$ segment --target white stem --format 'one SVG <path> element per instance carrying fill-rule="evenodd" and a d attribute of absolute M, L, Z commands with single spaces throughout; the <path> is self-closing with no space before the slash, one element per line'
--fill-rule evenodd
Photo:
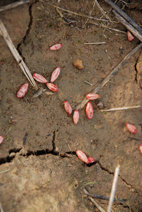
<path fill-rule="evenodd" d="M 141 107 L 139 104 L 138 106 L 134 106 L 122 107 L 117 108 L 105 109 L 99 111 L 104 112 L 118 111 L 132 109 L 136 109 Z"/>
<path fill-rule="evenodd" d="M 108 207 L 107 212 L 111 212 L 112 207 L 115 196 L 116 189 L 117 185 L 118 177 L 120 169 L 120 165 L 118 165 L 115 170 L 113 181 L 111 192 L 110 196 L 109 203 Z"/>
<path fill-rule="evenodd" d="M 0 212 L 4 212 L 3 208 L 2 207 L 1 202 L 0 204 Z"/>

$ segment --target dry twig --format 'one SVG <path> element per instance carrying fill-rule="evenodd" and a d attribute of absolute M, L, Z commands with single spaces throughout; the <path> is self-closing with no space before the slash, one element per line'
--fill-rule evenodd
<path fill-rule="evenodd" d="M 99 27 L 105 28 L 104 29 L 116 32 L 125 34 L 126 36 L 126 31 L 124 31 L 114 28 L 112 28 L 108 26 L 101 23 L 102 24 L 99 24 L 95 22 L 92 22 L 94 23 L 90 23 Z"/>
<path fill-rule="evenodd" d="M 142 43 L 139 44 L 139 45 L 135 47 L 132 51 L 127 54 L 124 58 L 112 71 L 97 87 L 98 88 L 93 89 L 92 92 L 94 93 L 98 93 L 100 90 L 102 88 L 109 82 L 111 78 L 117 74 L 120 69 L 132 55 L 136 53 L 142 46 Z M 86 104 L 89 100 L 88 101 L 85 97 L 84 100 L 75 108 L 78 110 L 82 109 Z"/>
<path fill-rule="evenodd" d="M 39 88 L 37 92 L 34 94 L 32 98 L 36 98 L 43 94 L 44 93 L 48 96 L 53 95 L 55 93 L 48 91 L 46 90 L 48 89 Z"/>
<path fill-rule="evenodd" d="M 99 211 L 104 212 L 106 211 L 91 197 L 89 197 L 89 198 L 95 205 L 98 209 Z"/>
<path fill-rule="evenodd" d="M 109 200 L 109 198 L 105 196 L 92 194 L 88 192 L 86 188 L 83 189 L 85 194 L 91 197 L 98 199 L 105 200 Z M 128 200 L 126 199 L 120 199 L 116 198 L 118 199 L 114 199 L 114 201 L 119 203 L 121 202 L 125 202 Z"/>
<path fill-rule="evenodd" d="M 30 0 L 18 0 L 20 1 L 14 2 L 5 6 L 0 7 L 0 12 L 7 11 L 5 10 L 13 9 L 14 8 L 22 5 L 30 2 Z"/>
<path fill-rule="evenodd" d="M 83 14 L 77 13 L 69 10 L 63 9 L 65 8 L 57 7 L 59 6 L 48 4 L 51 6 L 56 8 L 57 10 L 57 11 L 61 17 L 62 19 L 66 21 L 67 19 L 64 18 L 62 14 L 59 10 L 59 9 L 66 12 L 70 13 L 74 15 L 80 16 L 86 18 L 87 18 L 87 20 L 85 24 L 87 24 L 88 20 L 90 19 L 100 21 L 108 22 L 108 20 L 99 18 L 96 18 L 92 16 L 88 16 Z M 94 23 L 90 23 L 99 27 L 100 27 L 104 28 L 108 30 L 114 31 L 120 33 L 126 34 L 126 32 L 115 28 L 108 27 L 107 25 L 100 23 L 99 24 L 95 22 L 92 22 Z"/>
<path fill-rule="evenodd" d="M 108 112 L 119 111 L 131 109 L 136 109 L 142 107 L 139 105 L 137 106 L 131 106 L 123 107 L 115 108 L 107 109 L 99 110 L 102 112 Z"/>
<path fill-rule="evenodd" d="M 58 13 L 64 22 L 68 24 L 75 23 L 76 21 L 65 18 L 62 13 L 57 7 L 56 9 L 57 13 Z"/>
<path fill-rule="evenodd" d="M 138 31 L 142 34 L 142 28 L 132 19 L 122 10 L 114 3 L 110 0 L 105 0 L 105 2 L 109 4 L 118 14 L 122 17 L 130 24 Z"/>
<path fill-rule="evenodd" d="M 111 19 L 110 18 L 103 9 L 100 5 L 97 0 L 95 0 L 95 3 L 98 8 L 101 12 L 104 17 L 106 17 L 111 23 Z"/>
<path fill-rule="evenodd" d="M 93 84 L 85 80 L 84 83 L 89 84 L 87 85 L 93 86 Z"/>
<path fill-rule="evenodd" d="M 38 88 L 38 87 L 34 79 L 33 78 L 29 69 L 25 63 L 22 58 L 19 54 L 12 41 L 1 19 L 0 22 L 0 32 L 4 39 L 11 52 L 18 64 L 25 75 L 35 90 L 39 89 Z"/>
<path fill-rule="evenodd" d="M 115 170 L 113 181 L 111 192 L 110 196 L 109 203 L 108 207 L 107 212 L 111 212 L 112 207 L 115 195 L 117 184 L 119 173 L 120 169 L 120 165 L 118 165 Z"/>
<path fill-rule="evenodd" d="M 94 42 L 90 43 L 83 43 L 86 45 L 99 45 L 106 44 L 106 42 Z"/>
<path fill-rule="evenodd" d="M 92 9 L 89 13 L 89 16 L 91 16 L 94 9 L 95 3 L 96 0 L 94 0 L 93 4 Z M 84 25 L 85 26 L 88 22 L 89 18 L 88 17 Z"/>
<path fill-rule="evenodd" d="M 131 33 L 132 31 L 132 34 L 136 37 L 142 42 L 142 33 L 140 32 L 134 27 L 126 20 L 118 13 L 117 12 L 113 10 L 113 12 L 118 20 L 127 28 L 127 31 L 128 29 Z"/>
<path fill-rule="evenodd" d="M 86 15 L 72 11 L 59 7 L 55 5 L 49 4 L 48 2 L 48 5 L 53 6 L 51 7 L 57 8 L 65 12 L 78 16 L 90 19 L 98 21 L 108 22 L 108 20 L 94 17 Z"/>
<path fill-rule="evenodd" d="M 4 212 L 3 208 L 2 207 L 1 202 L 0 204 L 0 212 Z"/>

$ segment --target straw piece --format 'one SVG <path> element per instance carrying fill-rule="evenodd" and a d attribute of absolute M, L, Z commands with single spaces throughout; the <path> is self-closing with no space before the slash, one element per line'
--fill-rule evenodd
<path fill-rule="evenodd" d="M 141 107 L 139 104 L 138 106 L 134 106 L 122 107 L 117 108 L 105 109 L 99 111 L 104 112 L 118 111 L 126 110 L 131 109 L 136 109 Z"/>
<path fill-rule="evenodd" d="M 122 10 L 113 2 L 110 0 L 105 0 L 105 2 L 109 4 L 117 13 L 129 23 L 132 25 L 130 26 L 133 26 L 136 30 L 137 28 L 137 32 L 138 30 L 142 35 L 142 28 L 131 18 Z"/>
<path fill-rule="evenodd" d="M 53 6 L 51 7 L 57 8 L 65 12 L 78 16 L 90 19 L 100 21 L 108 22 L 108 20 L 104 19 L 98 18 L 91 16 L 86 15 L 72 11 L 62 8 L 52 4 L 48 3 L 48 5 Z"/>
<path fill-rule="evenodd" d="M 106 42 L 94 42 L 90 43 L 83 43 L 86 45 L 99 45 L 106 44 Z"/>
<path fill-rule="evenodd" d="M 89 198 L 95 205 L 98 209 L 99 211 L 104 212 L 106 211 L 91 197 L 89 197 Z"/>
<path fill-rule="evenodd" d="M 118 22 L 121 22 L 127 29 L 129 31 L 142 42 L 142 33 L 140 32 L 128 22 L 126 22 L 128 21 L 124 19 L 120 14 L 113 10 L 113 12 L 118 20 L 120 21 Z"/>
<path fill-rule="evenodd" d="M 13 9 L 14 8 L 22 5 L 30 2 L 29 0 L 18 0 L 20 1 L 14 2 L 5 6 L 0 7 L 0 12 L 6 11 L 10 9 Z"/>
<path fill-rule="evenodd" d="M 136 46 L 133 50 L 128 53 L 120 63 L 116 66 L 104 80 L 93 90 L 90 92 L 94 93 L 98 93 L 102 87 L 103 88 L 112 78 L 112 77 L 116 75 L 120 69 L 132 55 L 136 53 L 142 46 L 142 43 L 140 43 L 140 44 Z M 86 104 L 89 100 L 88 101 L 85 97 L 83 100 L 76 108 L 78 110 L 82 109 Z"/>
<path fill-rule="evenodd" d="M 110 18 L 103 9 L 100 5 L 97 0 L 95 0 L 95 3 L 96 5 L 103 15 L 104 16 L 111 22 L 111 19 Z"/>
<path fill-rule="evenodd" d="M 2 207 L 1 202 L 0 204 L 0 212 L 4 212 L 3 208 Z"/>
<path fill-rule="evenodd" d="M 7 31 L 7 30 L 4 25 L 1 19 L 0 20 L 0 32 L 4 39 L 11 52 L 18 64 L 25 75 L 35 90 L 39 89 L 38 88 L 38 87 L 36 83 L 33 78 L 29 69 L 25 63 L 22 58 L 19 54 L 12 41 Z"/>

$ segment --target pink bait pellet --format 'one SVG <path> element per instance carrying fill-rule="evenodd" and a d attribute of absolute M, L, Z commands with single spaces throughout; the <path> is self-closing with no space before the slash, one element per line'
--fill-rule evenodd
<path fill-rule="evenodd" d="M 4 138 L 3 136 L 0 136 L 0 144 L 3 142 Z"/>
<path fill-rule="evenodd" d="M 45 84 L 43 83 L 47 83 L 47 81 L 42 75 L 35 73 L 34 72 L 33 77 L 34 79 L 39 82 Z"/>
<path fill-rule="evenodd" d="M 58 92 L 58 87 L 52 83 L 46 83 L 46 85 L 48 88 L 50 90 L 54 92 Z"/>
<path fill-rule="evenodd" d="M 94 113 L 93 107 L 91 103 L 92 102 L 88 102 L 86 105 L 86 115 L 88 119 L 92 119 L 93 117 L 93 111 Z"/>
<path fill-rule="evenodd" d="M 70 115 L 72 114 L 72 108 L 70 104 L 68 104 L 70 103 L 65 100 L 64 103 L 64 108 L 66 112 Z"/>
<path fill-rule="evenodd" d="M 127 123 L 126 122 L 126 127 L 130 133 L 131 132 L 133 134 L 137 134 L 137 130 L 135 126 L 131 124 Z"/>
<path fill-rule="evenodd" d="M 135 37 L 133 35 L 130 31 L 127 31 L 127 37 L 129 42 L 130 40 L 130 42 L 134 40 Z"/>
<path fill-rule="evenodd" d="M 139 145 L 139 150 L 142 155 L 142 144 Z"/>
<path fill-rule="evenodd" d="M 23 98 L 26 94 L 28 90 L 29 85 L 30 84 L 26 83 L 22 85 L 19 89 L 16 95 L 18 99 L 19 98 Z"/>
<path fill-rule="evenodd" d="M 57 67 L 52 73 L 50 81 L 52 83 L 57 79 L 60 74 L 61 68 L 59 67 Z"/>
<path fill-rule="evenodd" d="M 100 98 L 100 95 L 95 93 L 89 93 L 86 95 L 86 99 L 90 100 L 94 100 Z"/>
<path fill-rule="evenodd" d="M 55 51 L 60 49 L 61 47 L 62 49 L 62 44 L 61 43 L 59 44 L 52 45 L 49 49 L 52 51 Z"/>
<path fill-rule="evenodd" d="M 88 157 L 88 163 L 86 164 L 90 164 L 95 162 L 95 159 L 92 157 Z"/>
<path fill-rule="evenodd" d="M 76 154 L 79 159 L 80 160 L 85 163 L 88 164 L 88 159 L 85 153 L 80 150 L 78 150 L 77 149 Z"/>
<path fill-rule="evenodd" d="M 79 111 L 78 110 L 74 110 L 73 116 L 73 120 L 74 124 L 77 124 L 79 120 Z"/>

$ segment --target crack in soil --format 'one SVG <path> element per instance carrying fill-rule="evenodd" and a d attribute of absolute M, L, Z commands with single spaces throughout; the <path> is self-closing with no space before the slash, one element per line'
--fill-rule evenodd
<path fill-rule="evenodd" d="M 108 173 L 112 175 L 114 175 L 114 172 L 112 172 L 108 169 L 103 166 L 100 162 L 101 161 L 97 161 L 98 164 L 102 170 L 107 172 Z"/>
<path fill-rule="evenodd" d="M 29 149 L 26 153 L 21 153 L 19 152 L 23 149 L 22 148 L 18 148 L 13 151 L 13 150 L 8 151 L 11 153 L 9 154 L 14 153 L 16 154 L 11 156 L 9 155 L 3 158 L 0 158 L 0 165 L 7 163 L 9 163 L 13 161 L 13 159 L 15 159 L 17 154 L 22 157 L 28 157 L 32 155 L 34 156 L 38 156 L 52 154 L 50 155 L 58 156 L 62 158 L 69 158 L 69 157 L 66 153 L 62 154 L 59 154 L 61 153 L 53 150 L 46 149 L 42 149 L 34 151 L 30 151 Z"/>
<path fill-rule="evenodd" d="M 16 157 L 14 156 L 8 156 L 4 158 L 0 158 L 0 165 L 7 163 L 13 162 L 11 161 Z"/>
<path fill-rule="evenodd" d="M 127 187 L 132 190 L 136 193 L 139 194 L 139 193 L 136 188 L 135 188 L 129 183 L 120 175 L 119 176 L 120 178 Z M 101 169 L 112 175 L 114 175 L 114 172 L 111 171 L 103 166 L 100 162 L 101 161 L 97 161 L 98 166 L 99 165 Z"/>
<path fill-rule="evenodd" d="M 53 148 L 52 149 L 53 152 L 56 152 L 56 144 L 55 143 L 56 131 L 53 132 L 52 145 Z"/>
<path fill-rule="evenodd" d="M 121 176 L 119 174 L 120 179 L 125 183 L 128 188 L 132 190 L 136 193 L 139 194 L 139 193 L 136 188 L 135 188 L 129 183 Z"/>
<path fill-rule="evenodd" d="M 52 150 L 46 149 L 42 149 L 34 151 L 29 150 L 28 149 L 26 153 L 19 153 L 21 152 L 23 148 L 18 148 L 10 149 L 9 151 L 9 155 L 3 158 L 0 158 L 0 165 L 7 163 L 8 163 L 12 162 L 14 158 L 16 158 L 17 153 L 20 156 L 24 157 L 28 157 L 32 155 L 34 156 L 38 156 L 52 154 L 50 155 L 58 156 L 62 158 L 69 158 L 68 154 L 71 154 L 71 152 L 59 153 L 61 152 L 56 151 L 56 147 L 55 142 L 56 131 L 53 132 L 52 145 Z"/>
<path fill-rule="evenodd" d="M 7 163 L 13 162 L 12 161 L 16 156 L 16 154 L 20 152 L 22 148 L 18 148 L 16 149 L 17 148 L 9 150 L 9 155 L 5 157 L 4 158 L 0 158 L 0 165 Z M 14 153 L 15 153 L 15 155 L 11 155 L 10 157 L 10 153 L 11 154 Z"/>
<path fill-rule="evenodd" d="M 10 150 L 9 151 L 9 155 L 12 153 L 16 153 L 20 152 L 22 148 L 16 148 L 18 149 L 15 148 Z"/>
<path fill-rule="evenodd" d="M 36 0 L 30 4 L 28 10 L 29 12 L 29 16 L 30 18 L 28 26 L 24 36 L 20 42 L 17 46 L 17 49 L 19 53 L 22 57 L 25 61 L 25 58 L 24 58 L 20 49 L 21 45 L 24 44 L 24 43 L 28 36 L 32 27 L 33 21 L 32 9 L 34 4 L 35 4 L 39 1 L 37 0 Z"/>
<path fill-rule="evenodd" d="M 35 156 L 48 155 L 52 155 L 57 156 L 63 158 L 70 158 L 69 154 L 70 155 L 75 156 L 76 154 L 76 152 L 74 151 L 70 151 L 63 153 L 59 153 L 61 152 L 56 151 L 55 137 L 56 137 L 56 131 L 53 131 L 52 146 L 52 150 L 46 149 L 42 149 L 34 151 L 30 151 L 29 149 L 26 153 L 20 153 L 22 150 L 22 148 L 16 148 L 9 150 L 9 155 L 3 158 L 0 158 L 0 165 L 11 162 L 15 159 L 17 154 L 22 157 L 28 157 L 32 155 Z M 92 166 L 98 164 L 102 170 L 112 175 L 114 175 L 114 172 L 111 171 L 107 168 L 103 166 L 99 160 L 98 160 L 93 163 L 87 166 L 91 167 Z M 120 175 L 119 176 L 120 178 L 126 186 L 130 189 L 134 191 L 138 194 L 140 193 L 129 183 Z"/>

